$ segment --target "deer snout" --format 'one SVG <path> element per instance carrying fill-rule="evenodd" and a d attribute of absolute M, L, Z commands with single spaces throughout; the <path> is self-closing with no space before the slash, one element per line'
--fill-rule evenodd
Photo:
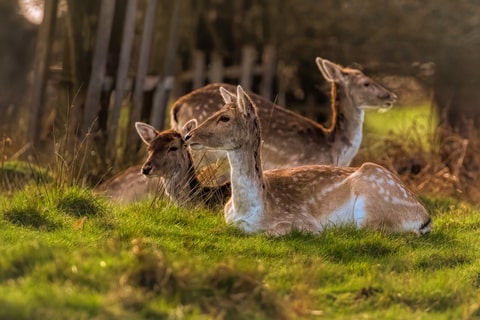
<path fill-rule="evenodd" d="M 389 94 L 385 94 L 382 98 L 385 102 L 384 101 L 383 107 L 388 109 L 392 107 L 394 107 L 393 106 L 397 100 L 397 95 L 393 93 L 387 93 Z"/>
<path fill-rule="evenodd" d="M 152 170 L 152 166 L 151 163 L 147 163 L 145 164 L 144 164 L 141 170 L 143 175 L 148 175 L 150 174 Z"/>
<path fill-rule="evenodd" d="M 391 103 L 395 103 L 396 102 L 398 97 L 397 96 L 396 94 L 392 93 L 390 95 L 390 100 L 393 102 Z"/>

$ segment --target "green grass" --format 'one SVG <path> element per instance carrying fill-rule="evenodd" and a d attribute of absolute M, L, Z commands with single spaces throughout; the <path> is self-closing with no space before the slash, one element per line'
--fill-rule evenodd
<path fill-rule="evenodd" d="M 436 115 L 432 113 L 432 107 L 426 104 L 424 105 L 394 107 L 385 112 L 380 112 L 373 110 L 367 110 L 365 118 L 364 129 L 364 137 L 362 145 L 371 147 L 377 143 L 382 142 L 385 138 L 394 137 L 396 138 L 401 137 L 403 142 L 412 142 L 418 147 L 422 147 L 427 150 L 429 150 L 433 134 L 438 121 Z"/>
<path fill-rule="evenodd" d="M 379 112 L 375 110 L 367 110 L 365 119 L 364 132 L 370 134 L 375 134 L 378 136 L 386 136 L 391 132 L 399 134 L 415 129 L 418 130 L 419 135 L 424 136 L 431 134 L 437 123 L 437 117 L 432 112 L 432 107 L 427 104 L 422 105 L 412 106 L 396 106 L 384 112 Z"/>
<path fill-rule="evenodd" d="M 345 227 L 330 229 L 319 235 L 296 233 L 275 239 L 261 235 L 248 236 L 225 224 L 220 212 L 180 209 L 166 202 L 149 200 L 128 206 L 109 203 L 88 190 L 76 187 L 57 189 L 35 185 L 0 198 L 0 309 L 0 318 L 11 319 L 53 318 L 58 319 L 138 319 L 142 318 L 167 319 L 283 319 L 309 318 L 344 319 L 467 319 L 479 317 L 480 269 L 480 210 L 450 199 L 423 199 L 434 217 L 434 231 L 421 239 L 413 235 L 393 235 Z"/>
<path fill-rule="evenodd" d="M 5 161 L 0 163 L 0 192 L 8 192 L 21 189 L 27 184 L 33 180 L 40 184 L 52 181 L 52 178 L 46 170 L 38 166 L 34 165 L 30 163 L 19 161 Z"/>
<path fill-rule="evenodd" d="M 42 169 L 27 164 L 6 162 L 2 164 L 3 192 L 0 199 L 0 319 L 475 319 L 480 317 L 480 210 L 451 198 L 422 197 L 433 217 L 434 228 L 431 234 L 420 238 L 410 234 L 394 235 L 345 227 L 329 229 L 317 236 L 297 232 L 277 239 L 261 235 L 248 236 L 224 222 L 222 212 L 178 208 L 167 202 L 153 199 L 130 205 L 111 203 L 87 189 L 60 182 L 65 179 L 45 174 Z M 370 112 L 366 115 L 364 145 L 376 152 L 385 149 L 384 141 L 402 138 L 401 144 L 427 150 L 431 132 L 428 107 L 406 108 L 401 107 L 382 114 Z"/>

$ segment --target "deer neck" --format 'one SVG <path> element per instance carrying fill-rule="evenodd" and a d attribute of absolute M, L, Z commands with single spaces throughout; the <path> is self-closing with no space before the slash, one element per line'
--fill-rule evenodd
<path fill-rule="evenodd" d="M 264 199 L 265 185 L 263 179 L 263 173 L 261 164 L 260 149 L 260 137 L 257 138 L 237 149 L 233 150 L 227 152 L 228 158 L 231 168 L 231 186 L 232 190 L 231 207 L 226 209 L 225 216 L 227 222 L 239 225 L 243 229 L 247 232 L 256 232 L 263 214 L 264 208 Z"/>
<path fill-rule="evenodd" d="M 172 200 L 178 204 L 182 205 L 186 203 L 191 202 L 195 196 L 195 194 L 201 186 L 200 182 L 196 176 L 193 164 L 190 159 L 190 162 L 185 171 L 179 170 L 169 177 L 164 177 L 162 180 L 167 194 Z"/>
<path fill-rule="evenodd" d="M 334 143 L 338 144 L 342 150 L 339 153 L 339 159 L 337 159 L 337 165 L 350 165 L 349 161 L 342 159 L 351 159 L 357 152 L 361 144 L 363 132 L 364 110 L 357 106 L 354 97 L 349 93 L 348 88 L 342 88 L 337 88 L 337 100 L 336 98 L 337 116 L 336 125 L 334 133 Z"/>

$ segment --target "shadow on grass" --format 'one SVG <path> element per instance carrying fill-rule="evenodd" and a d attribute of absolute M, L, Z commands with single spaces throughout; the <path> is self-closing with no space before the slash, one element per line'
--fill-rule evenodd
<path fill-rule="evenodd" d="M 82 195 L 72 194 L 65 194 L 63 197 L 59 198 L 56 204 L 56 208 L 61 211 L 68 215 L 75 217 L 94 216 L 102 216 L 105 212 L 104 208 L 100 204 L 94 197 L 87 197 Z"/>
<path fill-rule="evenodd" d="M 250 271 L 238 270 L 234 265 L 219 264 L 209 272 L 196 272 L 187 266 L 183 266 L 180 271 L 173 267 L 161 250 L 140 239 L 134 239 L 132 251 L 134 258 L 127 271 L 122 277 L 120 282 L 123 286 L 127 285 L 140 289 L 147 294 L 144 298 L 155 299 L 161 297 L 174 301 L 178 299 L 182 304 L 195 305 L 200 309 L 202 313 L 229 319 L 243 318 L 247 319 L 259 314 L 268 319 L 286 319 L 286 308 L 278 297 L 264 285 L 261 274 L 256 270 Z M 144 306 L 149 304 L 143 301 Z"/>
<path fill-rule="evenodd" d="M 37 185 L 41 185 L 46 184 L 52 181 L 52 178 L 45 170 L 41 168 L 26 162 L 16 161 L 6 161 L 0 168 L 0 190 L 5 191 L 14 191 L 19 190 L 23 188 L 28 184 L 32 182 L 36 183 Z"/>
<path fill-rule="evenodd" d="M 44 231 L 52 231 L 58 228 L 58 225 L 54 222 L 43 216 L 39 210 L 32 208 L 18 209 L 14 208 L 5 212 L 3 215 L 5 220 L 15 225 L 22 227 L 26 227 Z"/>
<path fill-rule="evenodd" d="M 420 257 L 415 262 L 415 268 L 417 268 L 430 271 L 439 270 L 447 268 L 452 268 L 466 264 L 469 264 L 473 262 L 473 258 L 464 253 L 458 252 L 453 252 L 450 251 L 446 252 L 435 252 L 426 254 Z"/>

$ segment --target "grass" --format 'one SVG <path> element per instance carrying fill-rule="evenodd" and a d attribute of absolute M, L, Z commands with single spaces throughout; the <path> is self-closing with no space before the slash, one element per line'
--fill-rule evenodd
<path fill-rule="evenodd" d="M 34 185 L 0 199 L 0 250 L 3 254 L 0 263 L 0 318 L 29 319 L 33 318 L 80 319 L 90 318 L 105 319 L 171 318 L 202 319 L 218 318 L 233 319 L 285 319 L 322 317 L 340 319 L 362 318 L 389 319 L 467 319 L 480 316 L 479 302 L 480 272 L 477 265 L 480 258 L 480 212 L 475 208 L 451 199 L 424 198 L 434 218 L 434 231 L 422 239 L 412 235 L 391 235 L 346 227 L 330 229 L 319 235 L 296 233 L 275 239 L 260 235 L 248 236 L 225 224 L 220 212 L 181 209 L 163 201 L 150 199 L 133 205 L 110 204 L 87 189 L 72 187 L 61 190 L 38 188 Z"/>
<path fill-rule="evenodd" d="M 380 112 L 372 110 L 367 110 L 365 120 L 364 129 L 364 133 L 366 141 L 363 142 L 364 146 L 373 144 L 375 140 L 380 140 L 385 137 L 393 135 L 400 136 L 407 139 L 413 139 L 417 143 L 421 143 L 422 146 L 428 149 L 431 142 L 431 137 L 438 121 L 436 116 L 432 112 L 432 106 L 426 105 L 394 107 L 386 112 Z"/>
<path fill-rule="evenodd" d="M 134 204 L 126 205 L 110 202 L 93 193 L 91 189 L 60 182 L 64 177 L 37 178 L 43 174 L 40 168 L 5 162 L 0 169 L 7 173 L 4 188 L 9 189 L 0 196 L 0 319 L 293 319 L 480 319 L 480 209 L 451 198 L 426 196 L 422 199 L 433 216 L 434 228 L 431 234 L 423 237 L 358 230 L 351 227 L 331 228 L 316 236 L 297 232 L 278 238 L 256 235 L 249 236 L 226 224 L 220 211 L 179 208 L 159 199 L 148 199 Z M 426 108 L 395 110 L 384 114 L 368 113 L 366 119 L 366 139 L 394 135 L 410 135 L 409 122 L 412 118 L 419 122 L 414 129 L 413 144 L 429 135 L 424 115 Z"/>

